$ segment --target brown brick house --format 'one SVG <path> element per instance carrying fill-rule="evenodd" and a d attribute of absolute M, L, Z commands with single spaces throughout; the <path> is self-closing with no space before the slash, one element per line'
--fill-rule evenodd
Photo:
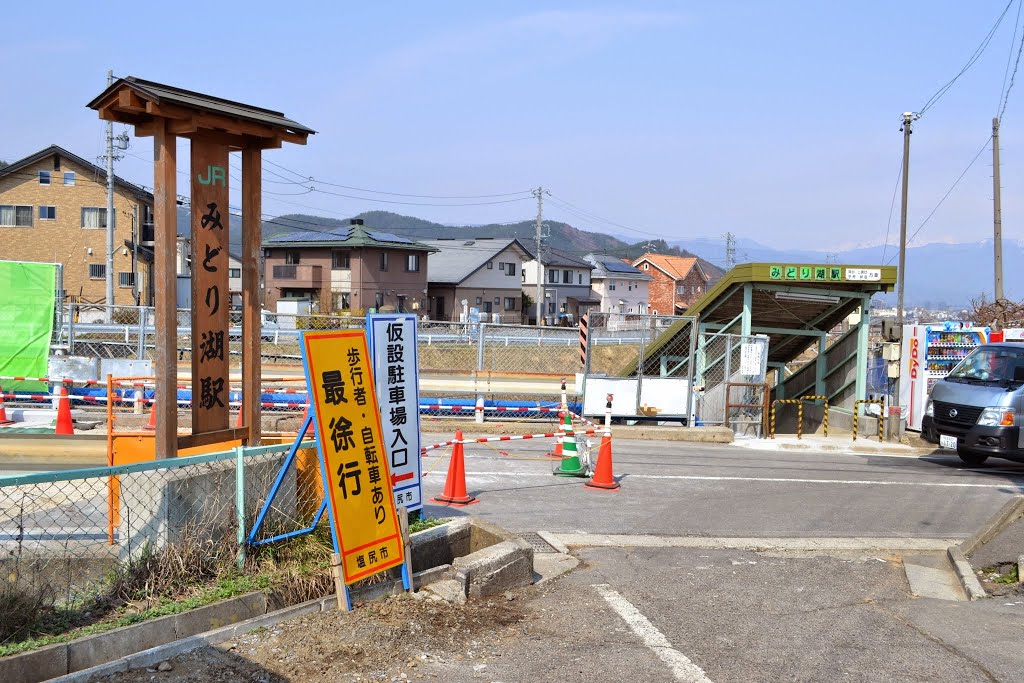
<path fill-rule="evenodd" d="M 106 303 L 106 178 L 104 169 L 55 145 L 0 168 L 0 259 L 63 264 L 63 291 L 71 300 L 89 303 Z M 115 176 L 114 191 L 114 271 L 114 303 L 121 305 L 151 305 L 153 297 L 152 267 L 153 255 L 152 194 L 135 185 Z"/>
<path fill-rule="evenodd" d="M 691 304 L 706 293 L 710 279 L 704 271 L 696 257 L 681 257 L 647 253 L 633 261 L 632 265 L 652 278 L 648 288 L 649 309 L 651 314 L 669 315 L 684 314 Z"/>
<path fill-rule="evenodd" d="M 363 313 L 370 309 L 403 312 L 424 312 L 427 299 L 427 256 L 436 249 L 405 238 L 365 227 L 361 219 L 352 219 L 349 225 L 338 227 L 308 228 L 264 241 L 265 307 L 273 312 L 281 298 L 305 298 L 310 300 L 314 311 L 323 314 L 349 311 Z"/>

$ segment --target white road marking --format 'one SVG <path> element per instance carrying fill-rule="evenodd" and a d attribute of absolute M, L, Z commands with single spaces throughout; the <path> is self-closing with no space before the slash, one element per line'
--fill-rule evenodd
<path fill-rule="evenodd" d="M 692 683 L 711 683 L 705 672 L 682 653 L 675 649 L 665 636 L 631 603 L 607 584 L 599 584 L 593 586 L 639 638 L 645 646 L 670 668 L 676 680 Z"/>
<path fill-rule="evenodd" d="M 608 534 L 577 532 L 560 532 L 548 534 L 566 547 L 631 547 L 721 550 L 784 551 L 791 552 L 909 552 L 942 551 L 963 539 L 951 538 L 824 537 L 717 537 L 695 536 L 665 536 L 646 534 Z"/>
<path fill-rule="evenodd" d="M 882 486 L 907 486 L 953 488 L 1004 489 L 1017 485 L 1013 482 L 993 483 L 989 484 L 946 482 L 903 481 L 791 478 L 747 477 L 727 476 L 627 474 L 624 479 L 679 480 L 706 481 L 741 481 L 775 483 L 840 484 Z M 473 471 L 466 474 L 467 480 L 482 480 L 497 477 L 553 477 L 550 473 L 538 472 L 489 471 Z"/>

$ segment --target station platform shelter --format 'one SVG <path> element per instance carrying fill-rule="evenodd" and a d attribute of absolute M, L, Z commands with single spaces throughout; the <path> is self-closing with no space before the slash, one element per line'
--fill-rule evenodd
<path fill-rule="evenodd" d="M 773 398 L 797 398 L 808 395 L 827 396 L 830 406 L 852 409 L 856 400 L 866 398 L 871 297 L 879 293 L 893 291 L 897 278 L 896 266 L 825 264 L 747 263 L 735 266 L 686 312 L 695 319 L 697 338 L 691 348 L 696 349 L 696 385 L 706 384 L 711 358 L 701 352 L 723 335 L 760 336 L 768 338 L 765 368 L 774 378 Z M 664 350 L 680 347 L 678 336 L 687 335 L 692 324 L 675 326 L 664 331 L 642 359 L 642 373 L 658 375 L 658 368 L 679 367 L 665 362 Z M 808 361 L 790 376 L 787 367 L 804 359 Z M 739 381 L 734 370 L 726 373 L 725 381 Z"/>

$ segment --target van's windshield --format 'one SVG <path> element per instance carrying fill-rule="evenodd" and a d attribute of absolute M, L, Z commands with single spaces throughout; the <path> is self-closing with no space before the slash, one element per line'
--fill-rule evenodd
<path fill-rule="evenodd" d="M 1020 349 L 1001 347 L 977 347 L 957 365 L 946 378 L 954 381 L 1006 383 L 1012 382 L 1024 383 L 1024 346 Z"/>

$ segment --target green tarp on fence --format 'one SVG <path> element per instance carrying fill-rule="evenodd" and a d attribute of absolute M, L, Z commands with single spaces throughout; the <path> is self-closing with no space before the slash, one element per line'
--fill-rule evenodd
<path fill-rule="evenodd" d="M 55 264 L 47 264 L 0 261 L 0 376 L 17 376 L 40 377 L 46 376 L 49 350 L 54 319 L 55 293 Z M 4 382 L 3 387 L 5 392 L 16 390 L 41 389 L 45 386 L 37 383 L 16 385 Z"/>

